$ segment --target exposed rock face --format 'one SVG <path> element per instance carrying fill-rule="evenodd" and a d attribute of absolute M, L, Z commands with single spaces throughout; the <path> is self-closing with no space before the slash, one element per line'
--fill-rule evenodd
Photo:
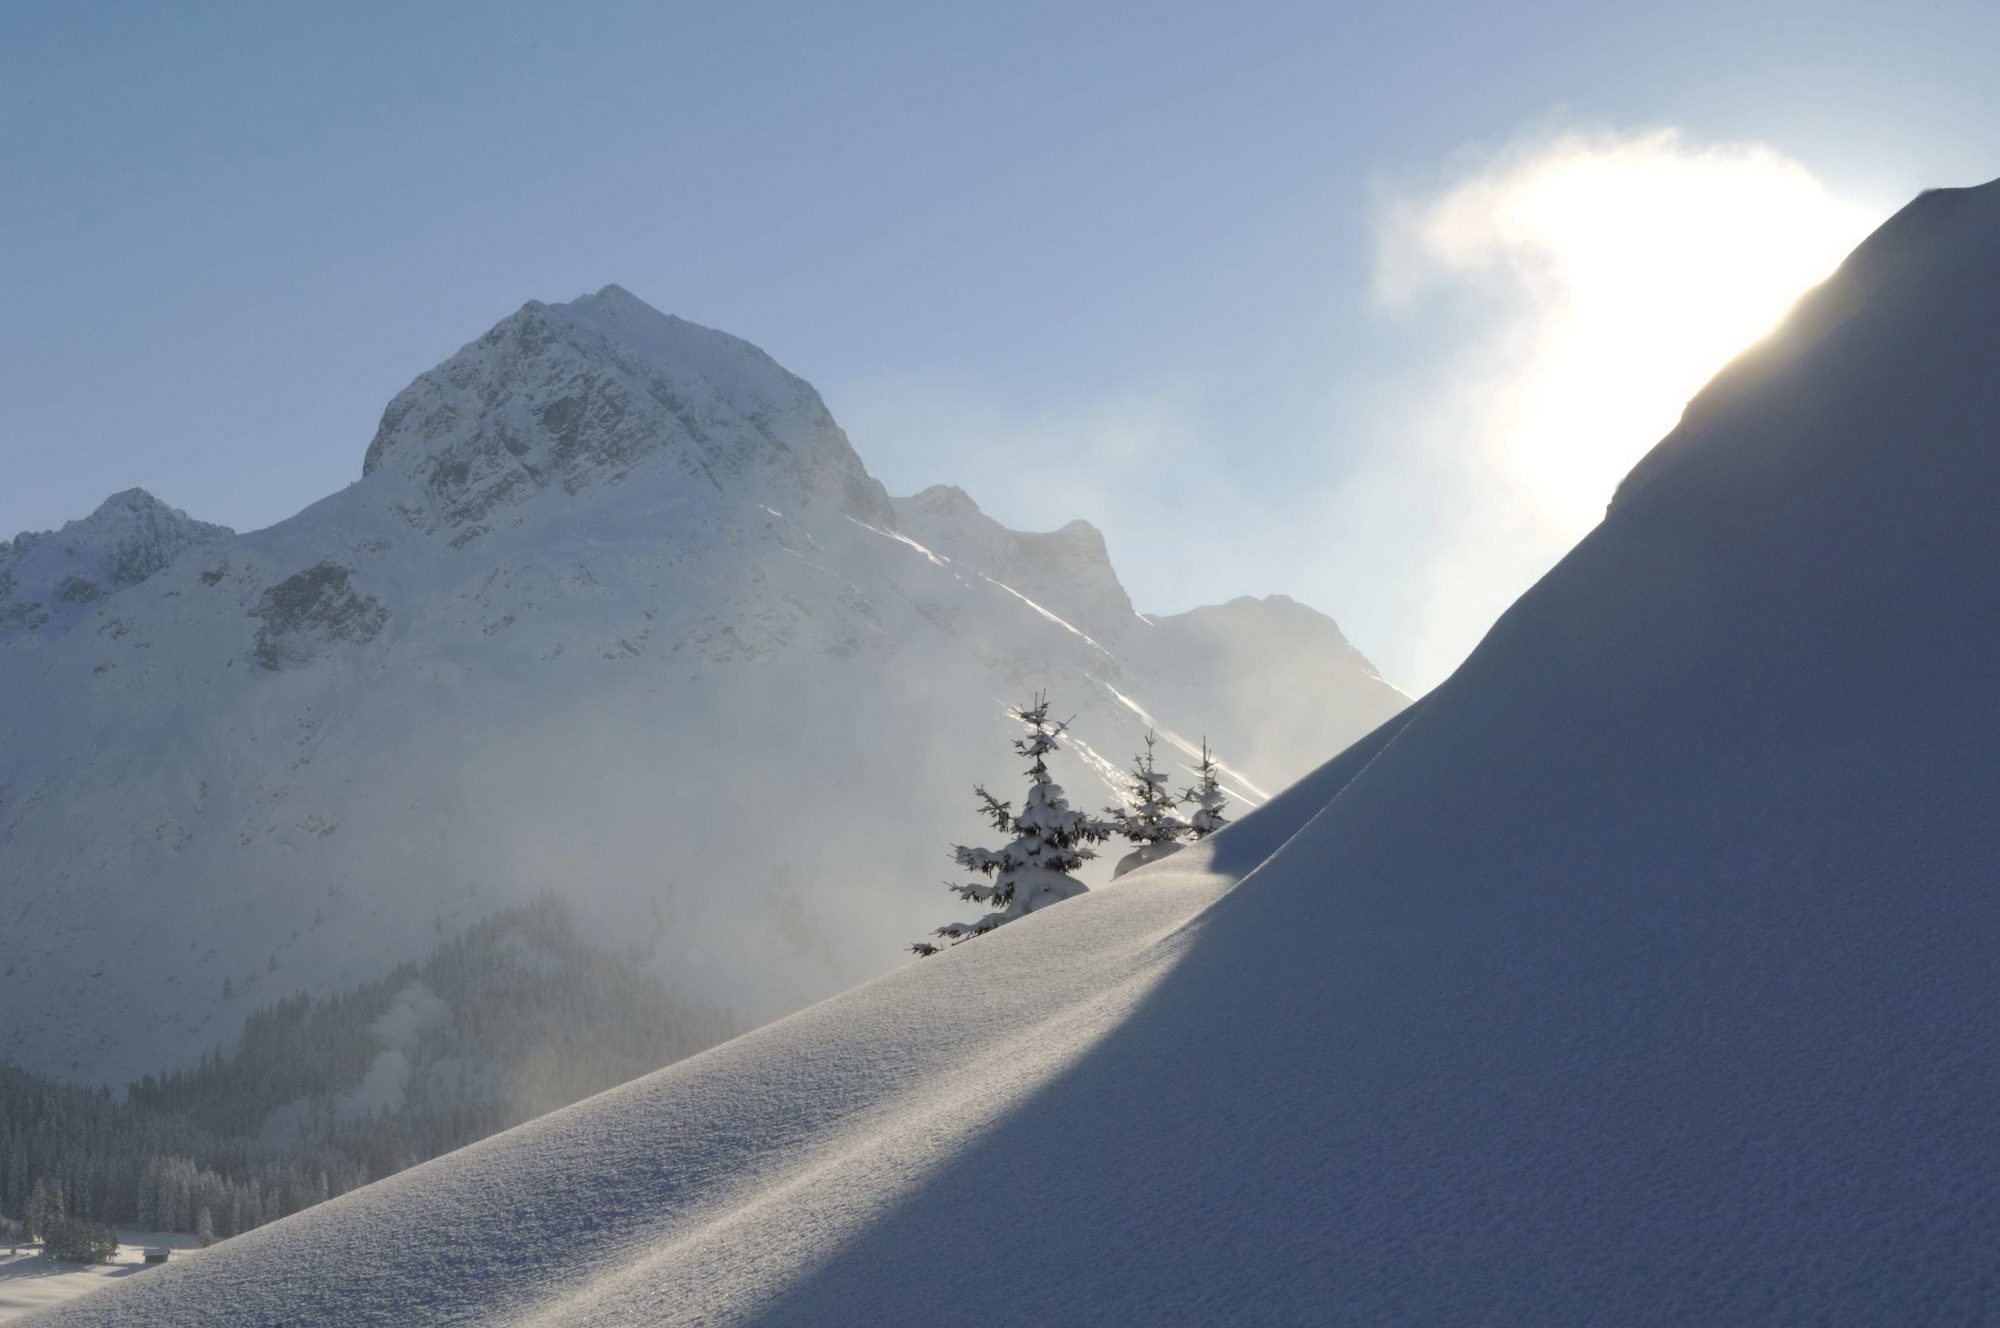
<path fill-rule="evenodd" d="M 310 658 L 313 644 L 325 642 L 366 643 L 379 635 L 389 616 L 386 607 L 379 601 L 350 587 L 351 569 L 331 561 L 323 561 L 276 584 L 264 592 L 249 615 L 262 621 L 253 645 L 254 658 L 266 669 L 276 670 L 287 662 L 303 662 Z"/>
<path fill-rule="evenodd" d="M 224 540 L 234 534 L 229 528 L 196 520 L 136 487 L 110 496 L 91 514 L 50 532 L 28 532 L 0 545 L 0 636 L 23 631 L 62 632 L 83 616 L 88 607 L 116 591 L 146 580 L 189 548 Z"/>

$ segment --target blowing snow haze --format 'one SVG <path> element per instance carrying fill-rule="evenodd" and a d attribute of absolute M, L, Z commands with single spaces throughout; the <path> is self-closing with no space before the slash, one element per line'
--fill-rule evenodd
<path fill-rule="evenodd" d="M 2000 6 L 1944 0 L 1892 15 L 1799 0 L 1405 5 L 714 5 L 470 6 L 14 3 L 0 18 L 0 1014 L 0 1321 L 130 1328 L 635 1328 L 661 1324 L 1694 1325 L 2000 1323 L 2000 690 L 2000 185 L 1922 192 L 2000 160 Z"/>
<path fill-rule="evenodd" d="M 1287 599 L 1242 600 L 1164 618 L 1134 612 L 1095 529 L 1079 521 L 1047 534 L 1008 531 L 954 488 L 893 499 L 870 475 L 812 387 L 745 341 L 658 313 L 616 286 L 565 304 L 530 303 L 395 396 L 366 452 L 360 480 L 272 528 L 238 536 L 132 491 L 57 531 L 0 544 L 0 695 L 34 698 L 0 718 L 0 883 L 10 907 L 0 938 L 0 1059 L 79 1082 L 120 1084 L 232 1045 L 247 1011 L 298 991 L 325 995 L 370 982 L 495 914 L 549 897 L 571 906 L 586 938 L 648 970 L 680 998 L 759 1023 L 885 970 L 950 913 L 948 844 L 978 834 L 971 784 L 1008 788 L 1018 777 L 1006 707 L 1046 688 L 1075 723 L 1059 777 L 1084 807 L 1113 800 L 1117 772 L 1157 724 L 1181 776 L 1205 734 L 1226 761 L 1238 806 L 1252 806 L 1405 704 L 1326 617 Z"/>
<path fill-rule="evenodd" d="M 339 1324 L 365 1312 L 405 1324 L 929 1323 L 968 1240 L 1002 1247 L 994 1272 L 948 1300 L 954 1322 L 1963 1322 L 1991 1318 L 2000 1008 L 1999 816 L 2000 524 L 2000 185 L 1925 194 L 1889 221 L 1775 335 L 1723 371 L 1622 486 L 1602 525 L 1516 604 L 1450 681 L 1204 844 L 664 1071 L 59 1311 L 60 1324 Z M 810 568 L 837 531 L 888 575 L 951 576 L 951 567 L 841 508 L 866 498 L 843 467 L 798 466 L 784 500 L 822 514 L 809 545 L 793 525 L 700 527 Z M 212 647 L 249 669 L 244 610 L 290 562 L 265 550 L 309 530 L 407 542 L 431 512 L 414 480 L 333 500 L 227 560 L 258 575 L 226 592 L 234 636 Z M 219 554 L 205 547 L 97 612 L 187 598 Z M 394 609 L 373 641 L 323 645 L 257 682 L 281 689 L 395 633 Z M 495 549 L 536 529 L 527 497 L 480 507 Z M 1100 647 L 1051 621 L 1079 662 L 1149 636 L 1133 618 Z M 392 597 L 398 582 L 359 563 L 346 595 Z M 480 631 L 477 600 L 450 599 L 467 632 Z M 607 516 L 630 487 L 606 485 Z"/>

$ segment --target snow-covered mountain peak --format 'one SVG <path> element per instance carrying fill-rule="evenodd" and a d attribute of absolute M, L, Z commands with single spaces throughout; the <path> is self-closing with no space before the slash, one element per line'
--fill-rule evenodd
<path fill-rule="evenodd" d="M 102 501 L 88 516 L 72 520 L 55 532 L 23 532 L 13 543 L 17 549 L 51 538 L 70 546 L 115 544 L 148 537 L 171 539 L 182 533 L 213 536 L 232 533 L 225 527 L 195 520 L 182 511 L 165 503 L 140 486 L 118 491 Z"/>
<path fill-rule="evenodd" d="M 659 312 L 617 286 L 562 304 L 531 301 L 392 399 L 364 461 L 364 478 L 387 472 L 408 488 L 397 504 L 411 523 L 427 530 L 449 529 L 458 540 L 473 538 L 540 493 L 569 493 L 621 484 L 642 471 L 665 479 L 693 499 L 781 497 L 789 502 L 823 502 L 871 524 L 889 524 L 888 497 L 865 469 L 814 389 L 747 341 Z"/>
<path fill-rule="evenodd" d="M 0 545 L 0 636 L 26 631 L 60 631 L 108 595 L 146 579 L 191 547 L 231 537 L 234 532 L 226 527 L 196 520 L 136 487 L 112 494 L 86 517 L 70 521 L 56 531 L 26 532 Z"/>
<path fill-rule="evenodd" d="M 176 510 L 163 503 L 143 487 L 135 486 L 109 495 L 84 521 L 87 522 L 101 518 L 108 518 L 116 512 L 172 512 Z"/>
<path fill-rule="evenodd" d="M 1071 622 L 1092 624 L 1093 633 L 1115 637 L 1138 618 L 1113 568 L 1103 534 L 1087 520 L 1073 520 L 1051 533 L 1013 531 L 985 513 L 963 489 L 948 485 L 935 485 L 907 498 L 893 499 L 896 527 L 920 543 L 1009 586 Z"/>
<path fill-rule="evenodd" d="M 1242 595 L 1217 604 L 1201 606 L 1177 615 L 1146 615 L 1155 626 L 1186 620 L 1204 619 L 1232 627 L 1250 623 L 1283 624 L 1292 629 L 1324 637 L 1333 648 L 1333 658 L 1351 654 L 1363 664 L 1369 676 L 1380 676 L 1349 642 L 1335 620 L 1326 614 L 1283 593 L 1263 595 Z"/>
<path fill-rule="evenodd" d="M 957 485 L 937 484 L 928 487 L 911 496 L 897 500 L 899 514 L 906 513 L 920 514 L 935 519 L 964 519 L 983 515 L 983 511 L 965 490 Z"/>

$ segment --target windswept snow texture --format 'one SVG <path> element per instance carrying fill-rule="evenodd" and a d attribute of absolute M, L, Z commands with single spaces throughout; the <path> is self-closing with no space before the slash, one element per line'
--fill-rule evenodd
<path fill-rule="evenodd" d="M 1989 1321 L 2000 1293 L 2000 888 L 2000 523 L 2000 186 L 1925 195 L 1886 225 L 1787 325 L 1698 399 L 1591 536 L 1518 603 L 1444 687 L 1260 811 L 1174 858 L 665 1071 L 67 1308 L 51 1324 L 406 1324 L 961 1323 L 1867 1324 Z"/>
<path fill-rule="evenodd" d="M 970 914 L 946 892 L 950 845 L 981 833 L 974 783 L 1019 798 L 1009 707 L 1044 689 L 1103 766 L 1066 752 L 1056 777 L 1092 811 L 1116 796 L 1105 779 L 1140 745 L 1147 720 L 1119 697 L 1137 698 L 1164 728 L 1206 733 L 1254 786 L 1280 788 L 1404 705 L 1322 618 L 1254 607 L 1230 631 L 1262 633 L 1255 663 L 1156 648 L 1088 526 L 1035 536 L 1006 531 L 970 505 L 923 511 L 914 536 L 810 387 L 744 341 L 658 313 L 613 286 L 567 304 L 530 303 L 408 387 L 389 404 L 357 482 L 273 528 L 232 538 L 128 493 L 60 533 L 12 545 L 13 605 L 47 603 L 62 576 L 89 574 L 97 588 L 35 630 L 0 631 L 0 697 L 0 766 L 0 1059 L 89 1083 L 121 1084 L 233 1042 L 247 1010 L 300 990 L 325 996 L 372 980 L 485 917 L 551 894 L 570 904 L 587 939 L 646 965 L 681 997 L 755 1025 L 887 970 L 938 925 Z M 1308 712 L 1273 743 L 1264 700 Z"/>

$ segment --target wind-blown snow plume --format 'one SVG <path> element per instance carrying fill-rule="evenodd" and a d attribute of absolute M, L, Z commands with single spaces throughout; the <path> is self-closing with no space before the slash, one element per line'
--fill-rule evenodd
<path fill-rule="evenodd" d="M 1416 605 L 1414 682 L 1420 689 L 1456 665 L 1501 609 L 1595 523 L 1620 476 L 1673 425 L 1687 399 L 1733 355 L 1763 334 L 1858 241 L 1879 214 L 1831 194 L 1805 167 L 1763 143 L 1700 143 L 1673 129 L 1621 132 L 1568 129 L 1526 134 L 1495 149 L 1468 149 L 1434 178 L 1377 185 L 1378 293 L 1386 316 L 1449 349 L 1432 379 L 1412 386 L 1414 407 L 1377 425 L 1400 444 L 1355 478 L 1339 505 L 1343 538 L 1364 540 L 1386 518 L 1396 522 L 1407 548 L 1410 522 L 1420 523 L 1406 602 Z"/>

